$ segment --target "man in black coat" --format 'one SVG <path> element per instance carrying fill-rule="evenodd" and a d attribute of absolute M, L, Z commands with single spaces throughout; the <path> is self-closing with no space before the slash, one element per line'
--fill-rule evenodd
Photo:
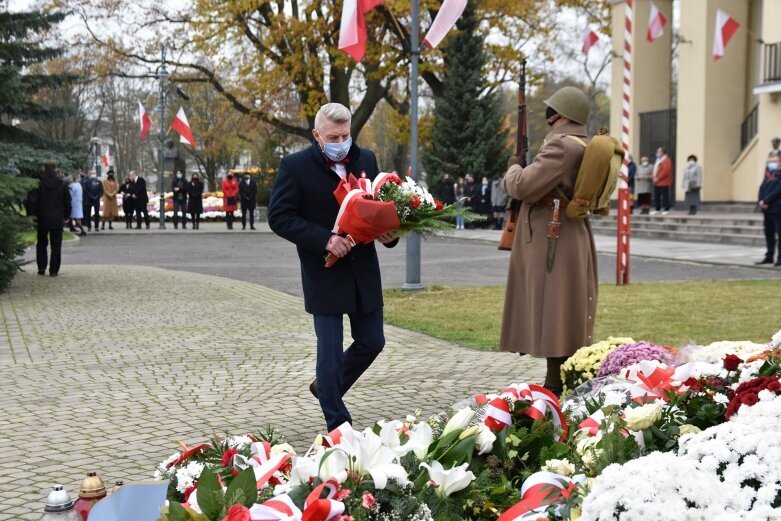
<path fill-rule="evenodd" d="M 50 276 L 57 277 L 61 263 L 61 251 L 64 223 L 69 218 L 71 211 L 71 200 L 67 183 L 62 180 L 57 173 L 55 163 L 50 160 L 43 163 L 43 171 L 40 177 L 39 186 L 31 195 L 29 208 L 33 211 L 37 219 L 37 232 L 36 259 L 39 275 L 44 275 L 48 263 Z M 50 263 L 47 257 L 49 242 L 51 246 L 51 256 Z"/>
<path fill-rule="evenodd" d="M 767 167 L 765 175 L 758 192 L 758 205 L 763 214 L 763 221 L 767 250 L 764 259 L 755 264 L 773 264 L 778 241 L 779 252 L 774 265 L 781 266 L 781 154 L 775 155 L 771 153 L 767 160 Z"/>
<path fill-rule="evenodd" d="M 173 218 L 174 229 L 178 229 L 179 212 L 181 211 L 182 215 L 182 228 L 186 230 L 187 220 L 187 199 L 188 183 L 184 177 L 184 175 L 181 171 L 177 171 L 172 182 Z"/>
<path fill-rule="evenodd" d="M 250 226 L 251 230 L 255 230 L 254 223 L 254 212 L 256 207 L 257 185 L 256 181 L 251 176 L 249 173 L 245 173 L 242 180 L 239 184 L 239 190 L 240 204 L 242 215 L 242 230 L 246 229 L 247 215 L 249 218 Z"/>
<path fill-rule="evenodd" d="M 84 181 L 83 188 L 83 196 L 86 209 L 84 216 L 85 222 L 89 231 L 92 229 L 92 222 L 94 218 L 95 231 L 99 231 L 100 211 L 100 204 L 104 191 L 102 183 L 98 180 L 96 170 L 90 170 L 88 178 Z M 94 217 L 93 216 L 94 209 Z"/>
<path fill-rule="evenodd" d="M 150 229 L 150 220 L 147 207 L 148 197 L 145 181 L 143 177 L 139 177 L 133 170 L 130 174 L 132 186 L 132 193 L 131 197 L 133 201 L 133 207 L 135 208 L 137 221 L 136 229 L 140 229 L 142 216 L 143 214 L 146 227 L 146 229 Z"/>
<path fill-rule="evenodd" d="M 379 265 L 374 243 L 353 245 L 348 239 L 332 232 L 339 207 L 334 192 L 341 180 L 352 173 L 357 178 L 364 172 L 370 180 L 378 176 L 379 170 L 374 153 L 353 144 L 350 135 L 351 113 L 343 105 L 331 103 L 321 107 L 315 119 L 314 143 L 307 149 L 283 158 L 270 199 L 268 220 L 272 231 L 296 245 L 300 261 L 306 311 L 314 315 L 314 326 L 317 337 L 317 354 L 316 379 L 310 386 L 310 391 L 318 398 L 330 432 L 351 419 L 342 397 L 379 354 L 384 346 L 382 289 Z M 343 352 L 343 314 L 349 315 L 353 343 Z M 394 247 L 398 241 L 395 233 L 386 233 L 376 239 L 387 247 Z M 330 253 L 341 259 L 329 269 L 325 267 L 324 257 Z"/>

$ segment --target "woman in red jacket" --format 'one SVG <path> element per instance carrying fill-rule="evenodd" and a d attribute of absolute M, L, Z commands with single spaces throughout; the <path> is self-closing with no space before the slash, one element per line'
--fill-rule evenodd
<path fill-rule="evenodd" d="M 226 178 L 222 182 L 221 186 L 223 193 L 223 209 L 226 213 L 227 228 L 233 230 L 234 213 L 238 208 L 238 197 L 239 185 L 232 173 L 229 172 Z"/>

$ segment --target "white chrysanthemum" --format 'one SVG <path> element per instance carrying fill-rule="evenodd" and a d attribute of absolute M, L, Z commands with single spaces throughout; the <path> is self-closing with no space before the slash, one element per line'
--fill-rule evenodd
<path fill-rule="evenodd" d="M 226 439 L 229 448 L 238 449 L 249 447 L 253 443 L 252 439 L 248 436 L 236 436 Z"/>

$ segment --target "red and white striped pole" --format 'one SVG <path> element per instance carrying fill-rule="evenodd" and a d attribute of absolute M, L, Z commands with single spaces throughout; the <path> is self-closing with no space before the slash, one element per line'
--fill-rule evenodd
<path fill-rule="evenodd" d="M 618 224 L 617 229 L 616 284 L 620 285 L 629 284 L 630 260 L 630 235 L 631 197 L 628 184 L 628 156 L 630 145 L 630 128 L 631 100 L 630 96 L 632 61 L 633 0 L 625 0 L 625 22 L 623 62 L 624 60 L 622 113 L 621 126 L 621 143 L 627 154 L 622 165 L 618 197 Z"/>

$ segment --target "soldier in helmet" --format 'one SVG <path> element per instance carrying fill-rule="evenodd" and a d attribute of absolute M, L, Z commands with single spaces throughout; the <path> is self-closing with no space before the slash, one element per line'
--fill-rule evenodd
<path fill-rule="evenodd" d="M 564 211 L 571 198 L 587 139 L 586 123 L 589 111 L 589 101 L 582 89 L 565 86 L 545 101 L 547 123 L 551 128 L 537 156 L 525 169 L 521 167 L 518 158 L 510 157 L 503 185 L 509 196 L 522 202 L 511 254 L 499 349 L 548 359 L 545 387 L 558 394 L 562 389 L 560 365 L 579 348 L 592 343 L 597 297 L 597 257 L 588 216 L 581 220 L 570 220 Z M 558 204 L 560 208 L 560 226 L 558 234 L 549 234 L 549 224 L 554 220 L 553 208 Z"/>

